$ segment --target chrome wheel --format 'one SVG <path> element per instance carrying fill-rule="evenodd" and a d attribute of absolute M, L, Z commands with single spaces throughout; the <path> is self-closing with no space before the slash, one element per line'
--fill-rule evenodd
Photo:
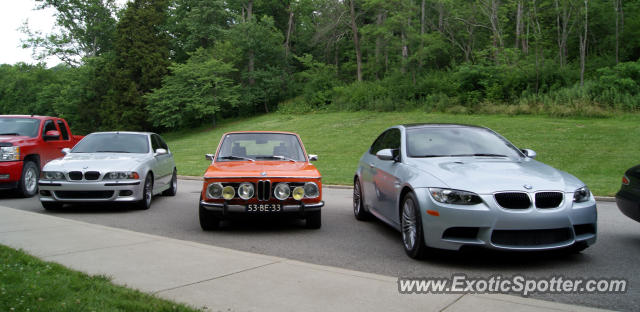
<path fill-rule="evenodd" d="M 361 195 L 359 182 L 356 181 L 356 183 L 354 183 L 353 196 L 353 207 L 355 215 L 359 215 L 360 214 L 361 206 Z"/>
<path fill-rule="evenodd" d="M 146 207 L 150 207 L 152 198 L 152 193 L 153 183 L 151 177 L 147 177 L 145 182 L 144 193 L 144 199 Z"/>
<path fill-rule="evenodd" d="M 407 250 L 414 250 L 417 239 L 417 219 L 416 212 L 413 201 L 409 199 L 404 202 L 402 213 L 402 237 L 404 245 Z"/>
<path fill-rule="evenodd" d="M 37 184 L 37 176 L 36 169 L 34 167 L 28 168 L 25 173 L 24 182 L 26 191 L 31 194 L 36 192 Z"/>

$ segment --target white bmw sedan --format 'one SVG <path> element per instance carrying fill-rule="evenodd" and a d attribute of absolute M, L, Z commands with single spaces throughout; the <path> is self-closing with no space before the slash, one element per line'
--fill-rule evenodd
<path fill-rule="evenodd" d="M 149 209 L 153 195 L 161 194 L 171 196 L 177 193 L 177 171 L 173 156 L 166 143 L 158 134 L 145 132 L 101 132 L 89 134 L 72 149 L 63 149 L 64 157 L 50 162 L 44 167 L 39 182 L 41 204 L 46 209 L 60 208 L 65 203 L 100 202 L 125 202 L 134 203 L 140 209 Z"/>

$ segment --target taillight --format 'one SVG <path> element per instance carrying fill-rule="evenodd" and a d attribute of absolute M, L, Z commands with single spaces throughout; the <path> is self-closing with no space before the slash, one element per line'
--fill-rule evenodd
<path fill-rule="evenodd" d="M 625 185 L 629 185 L 630 181 L 629 180 L 626 176 L 623 176 L 622 180 L 622 184 Z"/>

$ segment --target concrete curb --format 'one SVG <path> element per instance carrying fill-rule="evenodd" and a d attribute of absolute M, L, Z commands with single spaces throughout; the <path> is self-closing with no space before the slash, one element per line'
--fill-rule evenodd
<path fill-rule="evenodd" d="M 323 187 L 331 188 L 336 189 L 351 189 L 354 187 L 347 185 L 331 185 L 323 184 Z M 615 197 L 603 196 L 593 196 L 595 197 L 597 201 L 611 202 L 615 202 Z M 202 181 L 203 179 L 202 177 L 178 175 L 178 178 L 184 180 L 197 180 Z"/>

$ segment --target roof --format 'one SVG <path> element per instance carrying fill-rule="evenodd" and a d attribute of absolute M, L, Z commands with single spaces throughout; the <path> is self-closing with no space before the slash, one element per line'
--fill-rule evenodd
<path fill-rule="evenodd" d="M 416 123 L 412 124 L 404 124 L 400 125 L 408 129 L 415 128 L 423 128 L 427 127 L 444 128 L 462 127 L 479 128 L 486 129 L 486 127 L 481 126 L 464 124 L 448 123 Z"/>
<path fill-rule="evenodd" d="M 235 134 L 254 133 L 275 134 L 282 134 L 297 135 L 296 133 L 283 131 L 231 131 L 233 132 L 228 132 L 223 135 L 224 136 L 228 135 L 229 134 Z"/>
<path fill-rule="evenodd" d="M 147 135 L 156 134 L 152 132 L 146 132 L 128 131 L 104 131 L 100 132 L 94 132 L 89 134 L 114 134 L 116 133 L 121 134 L 119 133 L 126 134 L 138 134 Z"/>
<path fill-rule="evenodd" d="M 33 115 L 0 115 L 0 118 L 26 118 L 42 120 L 49 119 L 60 119 L 62 118 L 56 117 L 47 116 Z"/>

